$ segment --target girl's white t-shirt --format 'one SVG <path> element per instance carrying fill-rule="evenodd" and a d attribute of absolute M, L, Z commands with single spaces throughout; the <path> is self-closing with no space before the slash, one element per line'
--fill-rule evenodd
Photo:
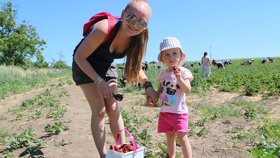
<path fill-rule="evenodd" d="M 182 92 L 175 76 L 173 72 L 171 72 L 166 69 L 160 73 L 157 79 L 158 81 L 162 86 L 161 92 L 160 94 L 161 108 L 160 112 L 168 112 L 172 113 L 183 114 L 188 113 L 188 108 L 186 104 L 186 102 L 185 93 Z M 181 74 L 183 79 L 187 79 L 191 81 L 193 80 L 193 76 L 190 70 L 187 69 L 183 67 L 180 67 L 181 71 Z"/>

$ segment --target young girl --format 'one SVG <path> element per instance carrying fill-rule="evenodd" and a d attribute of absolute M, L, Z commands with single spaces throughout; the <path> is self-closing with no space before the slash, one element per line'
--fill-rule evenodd
<path fill-rule="evenodd" d="M 184 52 L 182 50 L 180 42 L 177 38 L 173 37 L 166 37 L 160 44 L 160 52 L 158 56 L 158 60 L 163 63 L 166 67 L 166 69 L 160 73 L 157 79 L 159 83 L 158 93 L 161 103 L 161 108 L 158 123 L 158 133 L 166 133 L 168 153 L 169 158 L 175 158 L 176 139 L 176 135 L 181 145 L 184 158 L 192 158 L 192 152 L 190 144 L 188 138 L 187 134 L 188 130 L 188 108 L 185 101 L 185 93 L 191 92 L 191 87 L 190 82 L 193 78 L 192 73 L 187 69 L 183 67 L 179 66 L 180 62 L 184 60 L 185 56 Z"/>

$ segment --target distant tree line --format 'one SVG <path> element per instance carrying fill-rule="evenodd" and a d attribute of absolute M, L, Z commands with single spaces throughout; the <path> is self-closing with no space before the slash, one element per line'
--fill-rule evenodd
<path fill-rule="evenodd" d="M 50 66 L 45 60 L 42 52 L 46 46 L 46 42 L 38 36 L 37 32 L 35 27 L 29 24 L 24 20 L 23 20 L 21 24 L 17 24 L 15 19 L 17 12 L 14 8 L 12 2 L 2 3 L 0 2 L 1 7 L 0 10 L 0 65 L 10 65 L 19 66 L 25 68 L 31 67 L 42 68 L 46 68 Z M 69 68 L 63 61 L 59 60 L 59 61 L 53 63 L 50 67 L 61 68 Z"/>

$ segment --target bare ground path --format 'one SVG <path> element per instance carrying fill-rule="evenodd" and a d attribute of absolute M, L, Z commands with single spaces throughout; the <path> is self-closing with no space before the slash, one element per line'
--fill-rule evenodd
<path fill-rule="evenodd" d="M 69 122 L 69 130 L 61 133 L 59 135 L 46 138 L 48 143 L 47 147 L 42 149 L 44 153 L 46 158 L 98 158 L 97 150 L 96 150 L 91 133 L 90 126 L 90 108 L 81 90 L 78 86 L 73 85 L 64 87 L 64 89 L 69 95 L 61 99 L 61 103 L 67 106 L 67 111 L 62 119 Z M 0 102 L 0 115 L 4 115 L 6 119 L 0 121 L 1 126 L 10 129 L 15 132 L 30 126 L 31 124 L 33 129 L 35 129 L 37 136 L 44 136 L 43 128 L 50 120 L 39 119 L 35 121 L 21 122 L 15 122 L 13 117 L 8 111 L 14 107 L 19 106 L 23 101 L 41 93 L 45 90 L 45 88 L 41 88 L 22 94 L 17 94 L 6 98 Z M 64 146 L 57 146 L 60 141 L 64 141 L 68 144 Z M 22 150 L 18 150 L 18 151 L 14 154 L 16 158 Z M 0 145 L 0 151 L 2 148 Z"/>
<path fill-rule="evenodd" d="M 90 126 L 90 119 L 91 115 L 90 108 L 81 90 L 78 86 L 73 85 L 68 87 L 65 87 L 65 89 L 69 94 L 69 96 L 62 99 L 62 103 L 67 105 L 68 109 L 64 117 L 65 120 L 70 120 L 71 122 L 69 127 L 69 131 L 66 131 L 55 140 L 53 140 L 57 142 L 60 140 L 65 140 L 71 143 L 61 148 L 53 146 L 44 150 L 44 152 L 50 154 L 45 157 L 59 158 L 98 158 L 99 156 L 95 147 L 91 133 Z"/>

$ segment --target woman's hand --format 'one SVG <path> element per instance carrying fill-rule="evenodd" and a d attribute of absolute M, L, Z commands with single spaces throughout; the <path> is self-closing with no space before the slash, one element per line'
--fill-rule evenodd
<path fill-rule="evenodd" d="M 147 87 L 145 91 L 146 93 L 146 100 L 147 106 L 154 107 L 156 104 L 158 100 L 158 98 L 157 93 L 153 87 L 148 87 L 148 89 Z"/>
<path fill-rule="evenodd" d="M 108 84 L 103 78 L 98 85 L 103 97 L 105 98 L 109 98 L 113 97 L 113 94 L 111 88 Z"/>

